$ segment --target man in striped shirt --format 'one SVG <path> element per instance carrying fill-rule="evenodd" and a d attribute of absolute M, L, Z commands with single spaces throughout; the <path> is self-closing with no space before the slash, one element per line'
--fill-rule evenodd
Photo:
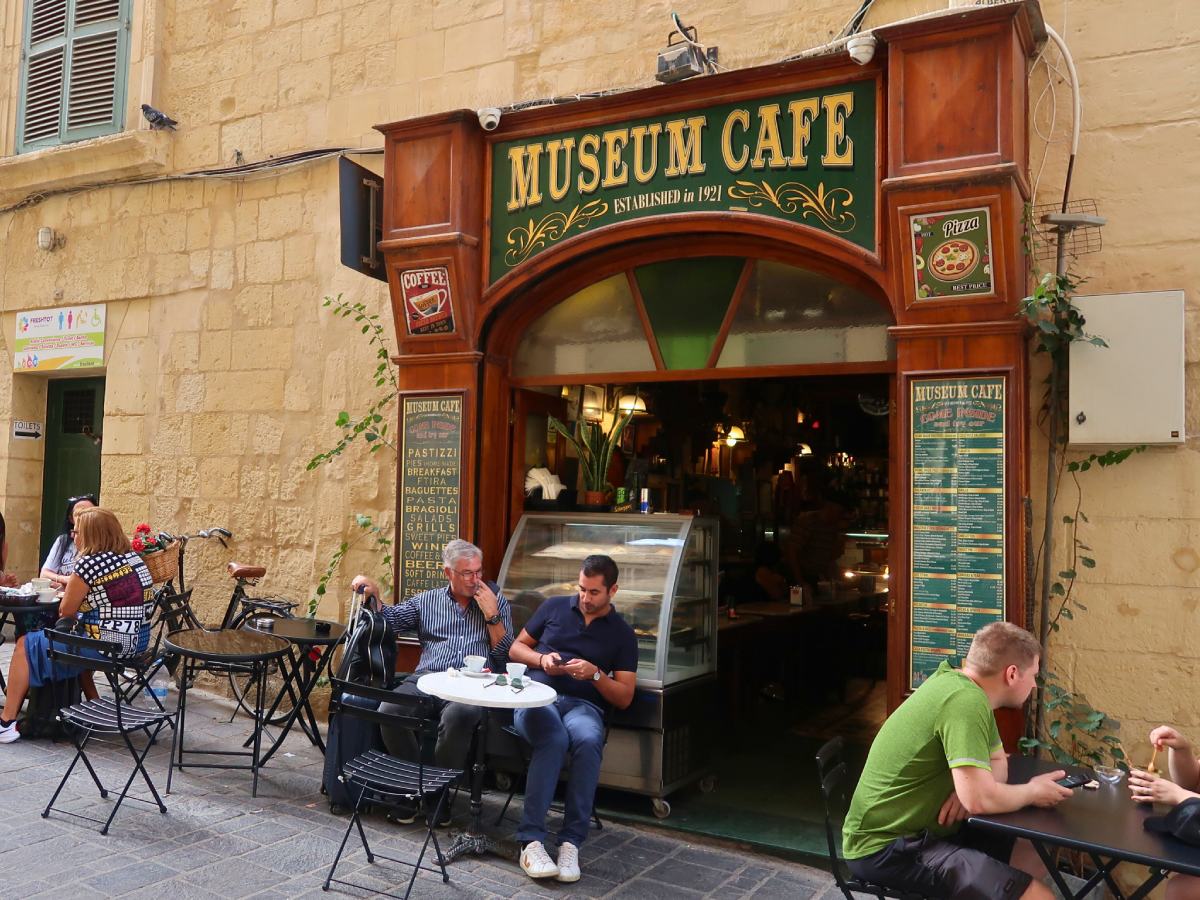
<path fill-rule="evenodd" d="M 513 638 L 510 606 L 496 586 L 484 581 L 482 552 L 472 543 L 457 538 L 446 544 L 442 554 L 447 585 L 417 594 L 404 602 L 381 607 L 381 612 L 397 633 L 415 631 L 421 643 L 421 655 L 416 671 L 394 691 L 407 700 L 399 702 L 393 711 L 411 713 L 418 707 L 425 714 L 440 716 L 434 762 L 440 766 L 458 768 L 464 766 L 481 712 L 480 708 L 458 703 L 448 703 L 421 693 L 415 685 L 420 675 L 462 666 L 465 655 L 486 656 L 493 671 L 498 671 L 505 665 Z M 390 754 L 416 759 L 417 749 L 411 733 L 391 733 L 385 728 L 383 738 Z M 352 589 L 378 601 L 380 593 L 378 583 L 360 574 L 352 581 Z"/>

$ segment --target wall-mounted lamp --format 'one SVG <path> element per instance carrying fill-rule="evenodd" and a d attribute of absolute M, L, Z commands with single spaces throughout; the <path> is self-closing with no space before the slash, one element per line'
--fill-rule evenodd
<path fill-rule="evenodd" d="M 740 426 L 734 425 L 729 430 L 725 439 L 725 443 L 730 447 L 734 447 L 740 441 L 745 439 L 745 435 L 744 431 Z"/>
<path fill-rule="evenodd" d="M 645 399 L 638 394 L 622 394 L 618 400 L 618 410 L 623 413 L 627 413 L 632 410 L 634 415 L 647 414 L 647 408 Z"/>
<path fill-rule="evenodd" d="M 797 448 L 797 455 L 804 457 L 813 456 L 813 451 L 810 445 L 806 443 L 800 443 Z"/>
<path fill-rule="evenodd" d="M 58 233 L 51 227 L 47 226 L 43 226 L 38 229 L 37 236 L 37 245 L 39 249 L 51 252 L 64 246 L 66 240 L 64 235 Z"/>

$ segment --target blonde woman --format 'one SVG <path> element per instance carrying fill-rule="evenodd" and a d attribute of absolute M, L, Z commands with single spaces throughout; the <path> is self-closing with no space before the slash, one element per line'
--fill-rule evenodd
<path fill-rule="evenodd" d="M 79 618 L 90 637 L 120 644 L 122 655 L 133 655 L 147 648 L 150 630 L 149 618 L 153 605 L 152 579 L 141 557 L 132 551 L 129 540 L 115 515 L 104 508 L 94 507 L 77 511 L 75 543 L 79 553 L 59 607 L 59 617 Z M 29 688 L 67 679 L 78 673 L 74 667 L 54 663 L 48 658 L 47 639 L 42 631 L 22 635 L 15 646 L 8 677 L 8 690 L 0 717 L 0 743 L 8 743 L 19 739 L 15 721 Z M 81 685 L 86 696 L 95 699 L 96 691 L 88 671 L 81 674 Z"/>

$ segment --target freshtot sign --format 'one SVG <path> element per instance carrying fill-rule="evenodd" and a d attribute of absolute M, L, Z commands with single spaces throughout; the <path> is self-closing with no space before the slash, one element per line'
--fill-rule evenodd
<path fill-rule="evenodd" d="M 740 211 L 780 218 L 832 234 L 869 250 L 875 247 L 876 82 L 863 81 L 811 91 L 786 94 L 600 126 L 587 130 L 555 133 L 495 144 L 492 159 L 490 282 L 563 240 L 614 223 L 673 213 Z"/>
<path fill-rule="evenodd" d="M 15 372 L 26 372 L 68 369 L 96 368 L 104 366 L 106 306 L 92 305 L 20 312 L 16 317 L 13 363 Z"/>

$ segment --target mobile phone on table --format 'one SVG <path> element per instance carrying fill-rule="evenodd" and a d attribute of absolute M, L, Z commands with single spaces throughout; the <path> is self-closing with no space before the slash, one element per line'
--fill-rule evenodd
<path fill-rule="evenodd" d="M 1058 785 L 1071 789 L 1081 787 L 1089 782 L 1091 779 L 1086 776 L 1077 774 L 1070 774 L 1063 778 L 1055 780 Z"/>

